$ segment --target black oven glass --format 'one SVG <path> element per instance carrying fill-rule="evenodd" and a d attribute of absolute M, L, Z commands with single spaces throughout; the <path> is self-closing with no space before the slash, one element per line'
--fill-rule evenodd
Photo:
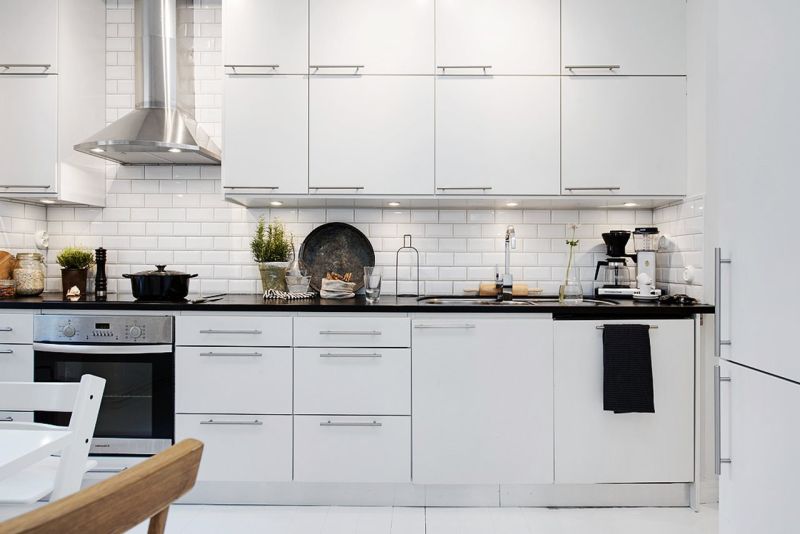
<path fill-rule="evenodd" d="M 90 374 L 107 379 L 95 431 L 95 437 L 114 438 L 173 439 L 174 429 L 174 357 L 170 354 L 75 354 L 36 351 L 35 355 L 34 378 L 35 382 L 79 382 L 82 375 Z M 69 422 L 69 413 L 35 412 L 35 422 L 66 426 Z"/>

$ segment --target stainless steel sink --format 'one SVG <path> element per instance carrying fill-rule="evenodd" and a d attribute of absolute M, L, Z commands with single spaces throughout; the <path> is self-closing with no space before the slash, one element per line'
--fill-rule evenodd
<path fill-rule="evenodd" d="M 490 297 L 470 297 L 448 296 L 424 296 L 417 299 L 420 304 L 428 305 L 453 306 L 496 306 L 500 307 L 519 306 L 554 305 L 558 305 L 559 301 L 558 297 L 538 297 L 518 298 L 508 301 L 498 301 Z M 610 300 L 592 299 L 585 299 L 579 303 L 565 303 L 564 306 L 613 306 L 619 303 Z"/>

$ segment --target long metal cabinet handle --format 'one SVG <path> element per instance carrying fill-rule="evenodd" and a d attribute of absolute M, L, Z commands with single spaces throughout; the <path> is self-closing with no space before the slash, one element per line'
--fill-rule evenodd
<path fill-rule="evenodd" d="M 722 340 L 722 317 L 721 313 L 722 297 L 722 264 L 731 264 L 731 259 L 727 259 L 723 258 L 721 248 L 715 248 L 715 280 L 714 284 L 715 294 L 714 336 L 714 353 L 716 357 L 721 357 L 721 347 L 724 345 L 731 345 L 731 340 Z"/>
<path fill-rule="evenodd" d="M 226 64 L 223 68 L 229 68 L 233 71 L 227 75 L 231 76 L 254 75 L 270 75 L 275 74 L 274 72 L 264 73 L 243 73 L 237 72 L 237 68 L 266 68 L 274 70 L 281 66 L 278 64 Z"/>
<path fill-rule="evenodd" d="M 209 352 L 200 353 L 200 356 L 207 357 L 260 357 L 264 355 L 259 352 L 252 352 L 230 353 Z"/>
<path fill-rule="evenodd" d="M 381 331 L 374 330 L 368 331 L 340 331 L 326 330 L 319 331 L 319 335 L 362 335 L 371 336 L 382 335 Z"/>
<path fill-rule="evenodd" d="M 720 366 L 716 365 L 714 367 L 714 427 L 715 439 L 714 443 L 715 459 L 715 475 L 721 475 L 721 467 L 723 463 L 730 464 L 731 458 L 722 458 L 721 451 L 721 382 L 731 382 L 731 377 L 721 377 Z"/>
<path fill-rule="evenodd" d="M 239 189 L 260 189 L 273 190 L 277 190 L 281 187 L 277 186 L 225 186 L 224 189 L 232 189 L 230 190 Z"/>
<path fill-rule="evenodd" d="M 321 69 L 348 68 L 357 70 L 365 68 L 365 65 L 361 64 L 362 65 L 357 65 L 353 64 L 349 65 L 327 65 L 317 64 L 315 65 L 309 65 L 309 69 L 317 70 Z"/>
<path fill-rule="evenodd" d="M 34 189 L 49 189 L 52 187 L 49 185 L 33 185 L 21 184 L 15 185 L 4 185 L 0 186 L 5 189 L 15 188 Z"/>
<path fill-rule="evenodd" d="M 565 187 L 564 189 L 567 191 L 617 191 L 621 190 L 621 186 L 598 186 L 596 187 Z"/>
<path fill-rule="evenodd" d="M 381 358 L 383 354 L 375 353 L 364 354 L 352 353 L 340 353 L 336 354 L 332 353 L 325 353 L 318 355 L 322 358 Z"/>
<path fill-rule="evenodd" d="M 652 329 L 657 329 L 660 327 L 656 325 L 649 325 L 649 328 Z M 601 325 L 595 327 L 599 330 L 604 330 L 605 326 Z"/>
<path fill-rule="evenodd" d="M 216 420 L 210 419 L 204 421 L 200 421 L 200 425 L 233 425 L 256 426 L 260 426 L 264 424 L 260 420 L 244 421 Z"/>
<path fill-rule="evenodd" d="M 438 187 L 435 189 L 442 191 L 462 191 L 476 190 L 485 191 L 494 189 L 490 186 L 478 186 L 474 187 Z"/>
<path fill-rule="evenodd" d="M 205 330 L 200 330 L 199 333 L 204 334 L 239 334 L 258 335 L 262 334 L 262 331 L 257 329 L 249 330 L 225 330 L 207 329 Z"/>
<path fill-rule="evenodd" d="M 381 427 L 382 423 L 376 421 L 368 422 L 334 422 L 330 421 L 320 422 L 320 427 Z"/>
<path fill-rule="evenodd" d="M 621 68 L 620 65 L 609 64 L 607 65 L 565 65 L 565 69 L 569 70 L 592 69 L 606 69 L 610 71 L 616 70 Z"/>
<path fill-rule="evenodd" d="M 0 350 L 0 354 L 13 354 L 14 352 L 14 350 L 12 349 L 2 349 L 4 350 Z"/>
<path fill-rule="evenodd" d="M 476 328 L 476 324 L 471 324 L 443 324 L 439 325 L 433 324 L 415 324 L 413 328 L 420 329 L 472 329 Z"/>
<path fill-rule="evenodd" d="M 0 327 L 0 332 L 11 332 L 14 330 L 13 327 L 7 326 L 5 327 Z"/>
<path fill-rule="evenodd" d="M 127 467 L 122 467 L 118 468 L 97 468 L 88 470 L 89 473 L 109 473 L 111 474 L 116 473 L 120 473 L 128 469 Z"/>
<path fill-rule="evenodd" d="M 0 422 L 12 422 L 14 421 L 13 417 L 8 416 L 0 418 Z"/>
<path fill-rule="evenodd" d="M 325 186 L 309 186 L 309 190 L 364 190 L 366 186 L 329 186 L 331 187 Z"/>
<path fill-rule="evenodd" d="M 0 68 L 1 67 L 5 69 L 15 68 L 34 68 L 38 67 L 42 68 L 46 70 L 50 68 L 52 64 L 25 64 L 7 63 L 3 63 L 5 64 L 0 64 Z"/>
<path fill-rule="evenodd" d="M 444 75 L 448 69 L 480 69 L 485 76 L 488 69 L 493 69 L 492 65 L 437 65 L 436 68 L 441 70 Z"/>

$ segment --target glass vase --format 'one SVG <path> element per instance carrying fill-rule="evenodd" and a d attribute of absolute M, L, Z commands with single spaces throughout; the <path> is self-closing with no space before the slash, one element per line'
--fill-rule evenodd
<path fill-rule="evenodd" d="M 285 275 L 288 262 L 262 262 L 258 264 L 262 285 L 263 292 L 273 289 L 277 291 L 287 291 Z"/>

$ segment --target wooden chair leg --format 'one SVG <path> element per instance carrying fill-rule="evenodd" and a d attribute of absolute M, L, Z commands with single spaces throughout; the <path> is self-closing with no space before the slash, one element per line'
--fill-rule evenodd
<path fill-rule="evenodd" d="M 169 507 L 166 507 L 150 519 L 148 530 L 148 534 L 164 534 L 168 515 Z"/>

